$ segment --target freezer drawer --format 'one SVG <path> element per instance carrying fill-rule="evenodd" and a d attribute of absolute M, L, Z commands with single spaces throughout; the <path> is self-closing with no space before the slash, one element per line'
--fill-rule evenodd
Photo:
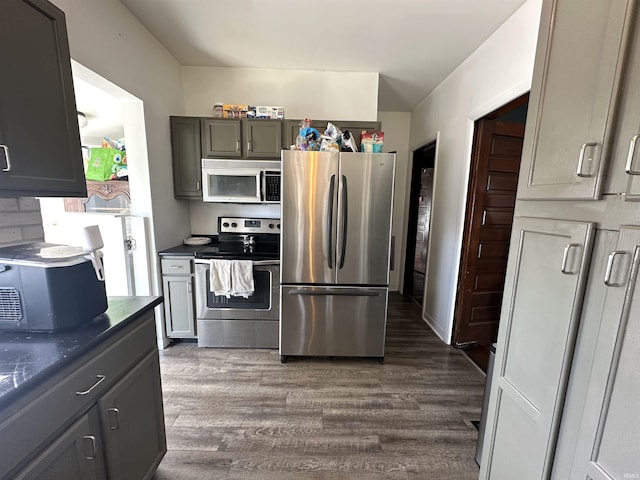
<path fill-rule="evenodd" d="M 327 356 L 384 357 L 388 289 L 384 287 L 369 288 L 365 287 L 334 287 L 282 286 L 281 291 L 280 353 L 283 357 L 290 356 Z"/>

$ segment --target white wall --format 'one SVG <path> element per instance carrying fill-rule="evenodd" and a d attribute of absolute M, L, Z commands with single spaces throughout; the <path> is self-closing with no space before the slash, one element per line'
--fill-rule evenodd
<path fill-rule="evenodd" d="M 180 64 L 137 20 L 118 0 L 54 0 L 55 4 L 65 12 L 72 59 L 142 101 L 144 119 L 144 132 L 135 132 L 136 136 L 146 135 L 146 152 L 148 159 L 149 190 L 147 212 L 150 216 L 157 249 L 173 246 L 188 229 L 188 203 L 174 200 L 173 196 L 169 115 L 183 113 L 183 103 Z M 127 138 L 127 148 L 135 140 L 125 131 Z M 143 208 L 137 201 L 133 208 Z"/>
<path fill-rule="evenodd" d="M 378 73 L 361 73 L 301 70 L 286 70 L 243 68 L 205 67 L 182 67 L 185 113 L 192 116 L 211 116 L 214 102 L 259 105 L 276 105 L 284 107 L 285 118 L 305 118 L 331 120 L 350 120 L 377 121 L 378 88 Z"/>
<path fill-rule="evenodd" d="M 438 137 L 435 170 L 434 197 L 423 312 L 423 318 L 445 342 L 450 343 L 458 276 L 467 186 L 470 162 L 474 121 L 529 90 L 531 83 L 541 5 L 541 0 L 529 0 L 426 98 L 412 111 L 411 122 L 410 149 L 414 150 Z"/>
<path fill-rule="evenodd" d="M 395 247 L 393 261 L 394 268 L 390 273 L 390 290 L 395 291 L 399 290 L 402 285 L 401 275 L 405 259 L 406 249 L 407 221 L 405 213 L 408 209 L 410 178 L 410 171 L 409 139 L 411 114 L 407 112 L 378 112 L 378 118 L 381 122 L 381 127 L 385 134 L 383 148 L 384 152 L 396 151 L 396 161 L 395 182 L 392 231 L 392 235 L 395 239 Z"/>
<path fill-rule="evenodd" d="M 134 213 L 148 218 L 151 232 L 150 259 L 152 269 L 153 293 L 161 294 L 156 255 L 157 251 L 180 243 L 190 232 L 188 202 L 174 200 L 173 194 L 169 116 L 184 114 L 180 64 L 135 18 L 118 0 L 52 0 L 55 4 L 65 12 L 71 56 L 79 65 L 74 65 L 74 75 L 84 66 L 88 71 L 79 72 L 90 78 L 92 72 L 130 94 L 125 108 L 125 117 L 143 118 L 145 122 L 125 122 L 125 132 L 130 162 L 136 165 L 136 179 L 130 171 L 130 188 Z M 162 327 L 158 323 L 158 334 L 162 334 Z M 157 309 L 157 319 L 161 310 Z"/>

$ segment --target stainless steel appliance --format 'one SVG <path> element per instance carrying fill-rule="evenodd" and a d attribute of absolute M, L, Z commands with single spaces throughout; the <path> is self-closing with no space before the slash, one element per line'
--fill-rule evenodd
<path fill-rule="evenodd" d="M 395 154 L 377 154 L 282 151 L 282 195 L 281 208 L 282 238 L 280 346 L 281 361 L 285 362 L 288 356 L 343 356 L 378 357 L 382 362 L 384 355 L 389 272 L 391 217 L 395 164 Z"/>
<path fill-rule="evenodd" d="M 232 203 L 278 203 L 280 199 L 280 161 L 259 161 L 239 160 L 202 159 L 202 170 L 203 202 Z"/>
<path fill-rule="evenodd" d="M 98 278 L 98 270 L 101 266 L 100 259 L 94 256 L 94 261 L 100 265 L 95 268 L 89 255 L 82 248 L 39 242 L 0 248 L 0 330 L 25 331 L 52 331 L 68 329 L 90 321 L 107 310 L 107 302 L 104 277 Z"/>
<path fill-rule="evenodd" d="M 213 244 L 199 249 L 196 253 L 195 266 L 196 312 L 198 336 L 198 345 L 202 347 L 278 348 L 278 338 L 280 267 L 279 245 L 280 235 L 280 219 L 219 218 L 219 235 Z M 211 259 L 244 260 L 253 260 L 254 294 L 248 297 L 216 295 L 211 291 L 210 284 Z"/>

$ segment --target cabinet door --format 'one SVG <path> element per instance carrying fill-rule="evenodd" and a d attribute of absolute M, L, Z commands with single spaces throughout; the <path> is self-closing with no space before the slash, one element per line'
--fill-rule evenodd
<path fill-rule="evenodd" d="M 638 273 L 640 269 L 640 227 L 621 227 L 618 245 L 609 255 L 604 281 L 608 287 L 601 326 L 597 334 L 598 338 L 591 370 L 583 415 L 570 479 L 620 480 L 640 477 L 640 457 L 637 452 L 640 441 L 640 383 L 638 379 L 638 366 L 640 362 L 640 293 Z"/>
<path fill-rule="evenodd" d="M 357 151 L 361 151 L 361 136 L 364 131 L 371 133 L 372 132 L 380 131 L 381 127 L 379 122 L 364 122 L 344 121 L 342 122 L 336 122 L 335 125 L 342 131 L 349 130 L 352 134 L 356 143 Z"/>
<path fill-rule="evenodd" d="M 94 406 L 89 412 L 84 415 L 72 426 L 67 430 L 23 471 L 17 476 L 15 480 L 98 480 L 105 479 L 106 475 L 100 438 L 100 427 L 98 418 L 97 407 Z"/>
<path fill-rule="evenodd" d="M 202 174 L 201 171 L 201 152 L 200 119 L 187 117 L 170 117 L 172 150 L 173 164 L 174 196 L 177 198 L 184 198 L 188 199 L 197 198 L 202 198 L 201 181 Z"/>
<path fill-rule="evenodd" d="M 278 120 L 244 120 L 244 137 L 246 140 L 246 158 L 280 158 L 282 146 L 282 122 Z"/>
<path fill-rule="evenodd" d="M 610 168 L 605 186 L 605 193 L 626 193 L 626 200 L 640 200 L 640 147 L 639 143 L 640 131 L 640 29 L 640 25 L 636 25 L 631 39 L 627 56 L 623 82 L 623 88 L 620 95 L 619 110 L 616 122 L 616 133 L 613 143 L 611 153 L 612 164 Z"/>
<path fill-rule="evenodd" d="M 241 120 L 231 119 L 201 119 L 202 153 L 204 157 L 212 158 L 221 157 L 239 157 L 242 155 L 241 140 Z"/>
<path fill-rule="evenodd" d="M 514 221 L 493 377 L 481 465 L 480 478 L 484 480 L 539 480 L 548 476 L 552 461 L 573 347 L 580 311 L 594 232 L 593 224 L 589 223 L 517 217 Z"/>
<path fill-rule="evenodd" d="M 163 282 L 166 330 L 167 336 L 171 338 L 192 338 L 196 336 L 195 327 L 194 309 L 193 305 L 194 301 L 192 289 L 193 279 L 191 276 L 184 277 L 176 276 L 163 276 Z"/>
<path fill-rule="evenodd" d="M 0 78 L 0 196 L 86 196 L 86 190 L 64 13 L 46 0 L 3 0 L 0 15 L 0 63 L 2 67 Z"/>
<path fill-rule="evenodd" d="M 103 430 L 106 463 L 110 479 L 150 479 L 166 451 L 166 445 L 158 355 L 156 350 L 148 355 L 107 393 L 98 402 Z"/>
<path fill-rule="evenodd" d="M 634 0 L 592 0 L 586 9 L 583 0 L 546 0 L 543 5 L 523 154 L 523 165 L 518 192 L 519 198 L 534 199 L 598 199 L 601 194 L 616 101 L 619 89 L 624 55 L 633 15 L 631 6 Z"/>

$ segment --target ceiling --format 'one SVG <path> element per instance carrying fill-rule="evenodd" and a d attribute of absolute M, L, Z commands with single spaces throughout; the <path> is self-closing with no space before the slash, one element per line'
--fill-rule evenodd
<path fill-rule="evenodd" d="M 527 0 L 325 0 L 312 5 L 294 0 L 120 0 L 132 13 L 175 57 L 183 66 L 208 66 L 319 70 L 354 72 L 376 72 L 380 74 L 378 108 L 383 111 L 410 111 Z"/>

